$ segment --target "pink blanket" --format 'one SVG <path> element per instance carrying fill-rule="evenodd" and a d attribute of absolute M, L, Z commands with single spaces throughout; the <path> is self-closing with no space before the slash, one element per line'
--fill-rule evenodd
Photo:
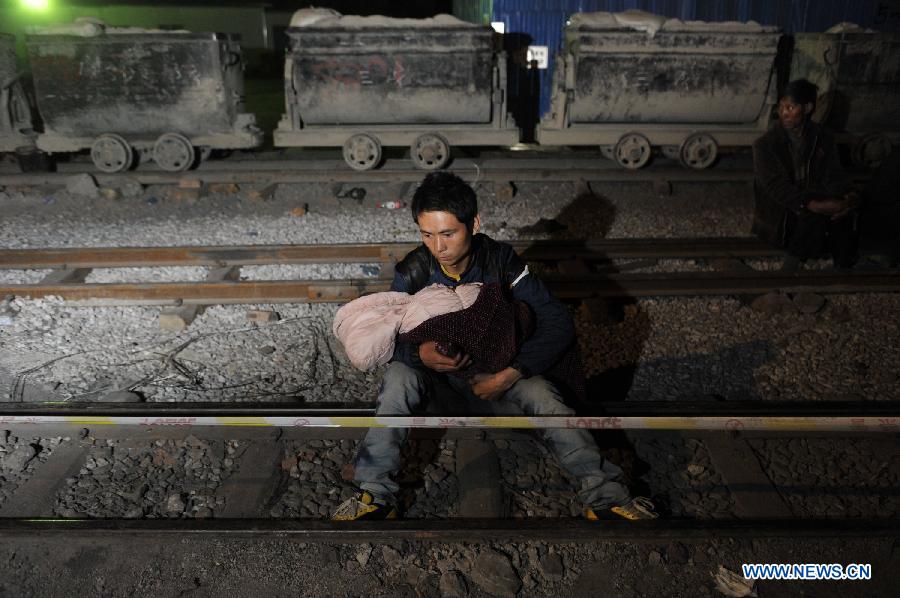
<path fill-rule="evenodd" d="M 367 371 L 388 362 L 393 354 L 397 335 L 408 332 L 433 317 L 466 309 L 474 303 L 480 293 L 482 285 L 478 283 L 460 285 L 453 289 L 438 283 L 424 288 L 414 295 L 400 292 L 385 292 L 372 294 L 349 302 L 338 310 L 333 325 L 333 332 L 341 342 L 352 364 L 360 370 Z"/>

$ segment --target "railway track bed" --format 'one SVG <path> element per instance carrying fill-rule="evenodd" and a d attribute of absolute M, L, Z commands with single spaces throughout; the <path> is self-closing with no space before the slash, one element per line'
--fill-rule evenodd
<path fill-rule="evenodd" d="M 0 269 L 52 269 L 39 284 L 0 284 L 0 294 L 35 298 L 57 296 L 67 300 L 112 305 L 197 305 L 265 303 L 345 302 L 369 293 L 388 290 L 393 263 L 416 245 L 399 243 L 296 246 L 169 247 L 0 250 Z M 813 291 L 824 293 L 893 292 L 900 288 L 897 270 L 840 272 L 831 271 L 759 272 L 738 262 L 738 258 L 779 256 L 780 252 L 745 238 L 668 240 L 641 239 L 581 242 L 518 242 L 513 245 L 527 261 L 553 264 L 557 272 L 542 275 L 550 290 L 563 299 L 762 294 L 774 291 L 794 293 Z M 375 263 L 380 277 L 349 279 L 241 281 L 240 266 L 263 264 L 276 265 L 312 263 Z M 205 281 L 146 283 L 85 283 L 93 268 L 149 268 L 165 266 L 206 266 L 211 268 Z M 681 272 L 646 274 L 620 274 L 611 263 L 614 259 L 662 260 L 677 258 L 729 259 L 724 265 L 733 269 L 717 272 Z"/>
<path fill-rule="evenodd" d="M 294 426 L 281 432 L 260 426 L 200 430 L 186 427 L 184 405 L 156 401 L 279 400 L 289 410 L 297 394 L 313 400 L 371 399 L 376 378 L 349 370 L 323 341 L 335 306 L 327 304 L 280 305 L 281 321 L 249 324 L 238 306 L 213 306 L 186 330 L 176 335 L 146 325 L 156 310 L 143 307 L 82 307 L 48 298 L 13 302 L 23 310 L 4 331 L 10 354 L 31 359 L 14 364 L 0 360 L 26 392 L 9 395 L 22 417 L 41 400 L 112 400 L 119 389 L 135 410 L 165 408 L 172 424 L 118 433 L 90 418 L 112 416 L 99 405 L 64 429 L 6 422 L 8 454 L 34 443 L 45 448 L 29 462 L 35 474 L 46 467 L 60 475 L 15 478 L 9 473 L 3 486 L 16 485 L 3 505 L 37 506 L 36 496 L 50 496 L 46 511 L 24 510 L 7 521 L 0 571 L 15 587 L 78 590 L 77 581 L 33 572 L 64 570 L 68 561 L 107 579 L 107 593 L 226 593 L 236 571 L 256 567 L 263 594 L 315 585 L 318 595 L 436 593 L 440 583 L 460 582 L 474 595 L 503 592 L 487 580 L 505 579 L 526 594 L 712 595 L 719 564 L 738 572 L 741 562 L 793 562 L 801 544 L 803 558 L 815 562 L 872 562 L 877 577 L 866 589 L 878 588 L 877 572 L 891 570 L 895 531 L 894 459 L 884 449 L 897 443 L 893 434 L 847 439 L 788 433 L 714 437 L 682 433 L 629 433 L 637 460 L 647 464 L 631 470 L 652 496 L 666 497 L 667 519 L 636 530 L 619 525 L 597 529 L 576 518 L 569 483 L 530 437 L 497 431 L 482 439 L 474 429 L 449 430 L 461 436 L 415 440 L 427 457 L 412 461 L 420 482 L 409 484 L 413 519 L 348 536 L 321 519 L 346 490 L 341 465 L 351 459 L 360 430 L 331 429 L 327 437 Z M 873 404 L 893 400 L 893 353 L 872 340 L 882 332 L 890 336 L 891 319 L 876 321 L 867 309 L 890 310 L 892 294 L 837 295 L 817 314 L 781 314 L 766 320 L 729 297 L 639 298 L 623 320 L 590 323 L 579 314 L 580 336 L 589 339 L 591 357 L 610 355 L 637 362 L 631 398 L 653 389 L 683 399 L 690 391 L 730 399 L 747 391 L 764 399 L 826 398 L 827 372 L 795 357 L 811 334 L 840 380 L 830 392 L 847 397 L 864 389 Z M 551 269 L 603 276 L 626 260 L 778 258 L 749 246 L 699 247 L 691 240 L 669 254 L 654 247 L 567 247 L 530 259 Z M 72 270 L 95 267 L 153 267 L 153 259 L 171 265 L 179 260 L 132 247 L 130 256 L 101 251 L 17 255 L 16 268 Z M 461 508 L 475 508 L 478 470 L 461 475 L 466 454 L 477 456 L 487 443 L 495 457 L 503 505 L 514 518 L 469 522 Z M 219 271 L 268 263 L 275 248 L 230 246 L 193 253 L 194 267 Z M 377 265 L 384 274 L 403 244 L 386 251 L 358 245 L 354 264 Z M 148 480 L 149 504 L 130 499 L 138 488 L 115 479 L 117 464 L 128 460 L 132 473 Z M 192 475 L 211 457 L 219 459 L 219 481 Z M 15 522 L 35 514 L 75 520 L 73 528 L 56 521 Z M 324 258 L 302 254 L 302 247 L 286 259 L 297 265 Z M 253 472 L 273 472 L 288 479 L 285 487 Z M 760 592 L 779 593 L 785 585 L 759 583 Z M 632 454 L 611 441 L 610 458 Z M 788 368 L 794 362 L 816 375 L 798 376 Z M 43 478 L 48 494 L 26 489 Z M 240 507 L 230 519 L 220 518 L 228 504 Z M 113 504 L 112 522 L 95 519 Z M 110 499 L 104 508 L 103 488 L 119 490 Z M 492 536 L 467 535 L 471 525 Z M 773 518 L 778 509 L 787 509 L 794 516 Z M 161 563 L 159 572 L 146 570 L 151 560 Z M 232 370 L 237 359 L 249 369 Z M 601 372 L 616 367 L 602 360 Z"/>
<path fill-rule="evenodd" d="M 498 515 L 489 505 L 522 506 L 515 500 L 485 500 L 485 492 L 511 496 L 547 492 L 554 501 L 572 501 L 572 489 L 523 486 L 509 479 L 503 463 L 507 447 L 519 452 L 536 441 L 515 431 L 452 428 L 414 434 L 413 448 L 427 453 L 428 443 L 440 443 L 437 461 L 414 460 L 420 482 L 407 479 L 403 490 L 414 497 L 409 519 L 337 525 L 308 510 L 310 503 L 325 505 L 338 500 L 349 486 L 341 477 L 340 447 L 357 439 L 362 429 L 309 427 L 267 428 L 256 425 L 192 426 L 171 416 L 196 411 L 243 411 L 245 416 L 278 410 L 298 416 L 324 412 L 320 406 L 231 408 L 223 405 L 16 405 L 5 408 L 6 445 L 48 444 L 49 457 L 36 457 L 24 468 L 32 474 L 0 497 L 0 552 L 15 544 L 18 557 L 0 563 L 6 580 L 21 580 L 21 559 L 40 569 L 92 550 L 87 569 L 140 570 L 149 553 L 165 552 L 166 582 L 210 590 L 231 577 L 232 551 L 242 552 L 241 566 L 248 567 L 263 553 L 268 563 L 261 576 L 289 586 L 300 582 L 278 564 L 287 557 L 294 566 L 312 569 L 318 592 L 345 578 L 355 579 L 356 588 L 422 587 L 458 580 L 476 594 L 521 589 L 550 594 L 571 587 L 597 592 L 611 579 L 649 591 L 657 586 L 636 581 L 648 566 L 670 595 L 712 589 L 719 565 L 740 572 L 740 562 L 792 562 L 799 543 L 805 559 L 815 562 L 868 563 L 873 567 L 874 579 L 865 589 L 882 587 L 893 558 L 891 548 L 900 533 L 895 492 L 873 479 L 861 486 L 869 471 L 853 472 L 841 486 L 807 486 L 802 494 L 862 507 L 878 496 L 882 507 L 856 516 L 833 517 L 793 503 L 794 486 L 806 485 L 800 468 L 776 486 L 754 443 L 769 441 L 830 443 L 835 451 L 864 447 L 886 463 L 897 462 L 896 431 L 819 433 L 789 431 L 788 419 L 768 430 L 730 434 L 655 430 L 628 436 L 642 457 L 647 444 L 677 439 L 698 443 L 712 457 L 708 462 L 653 461 L 652 466 L 673 480 L 707 462 L 707 478 L 688 478 L 692 492 L 710 493 L 710 474 L 730 497 L 728 514 L 671 514 L 652 522 L 585 522 L 574 511 L 557 518 L 516 510 L 513 519 Z M 697 402 L 661 405 L 609 404 L 610 413 L 742 416 L 751 413 L 863 416 L 892 417 L 896 404 L 743 404 Z M 112 425 L 107 418 L 129 410 L 171 419 L 154 425 Z M 76 414 L 67 425 L 7 420 L 12 413 L 28 417 L 38 412 Z M 676 485 L 652 488 L 656 500 L 671 509 L 683 500 Z M 435 496 L 449 512 L 436 518 L 415 508 L 418 503 L 431 504 Z M 358 418 L 366 408 L 328 406 L 326 410 Z M 210 560 L 224 567 L 215 577 L 193 565 Z M 341 494 L 316 494 L 317 475 Z M 206 483 L 219 453 L 221 477 Z M 75 579 L 53 582 L 41 587 L 72 587 Z M 500 461 L 500 484 L 488 462 Z M 440 483 L 432 483 L 437 470 L 445 471 Z M 156 575 L 137 576 L 139 586 Z M 828 453 L 818 452 L 819 462 L 828 462 Z M 67 433 L 49 445 L 46 438 Z M 889 468 L 877 477 L 897 475 Z M 762 587 L 779 588 L 778 584 L 759 582 Z"/>

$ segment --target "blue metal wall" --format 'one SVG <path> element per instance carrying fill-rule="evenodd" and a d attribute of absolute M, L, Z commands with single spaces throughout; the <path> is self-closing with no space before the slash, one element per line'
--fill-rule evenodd
<path fill-rule="evenodd" d="M 780 26 L 785 33 L 822 31 L 839 22 L 846 21 L 885 31 L 900 31 L 900 0 L 601 0 L 453 0 L 454 14 L 463 19 L 484 24 L 498 20 L 505 24 L 506 49 L 511 54 L 510 93 L 512 102 L 539 90 L 537 114 L 543 114 L 549 106 L 555 54 L 560 48 L 563 28 L 568 17 L 575 12 L 614 11 L 637 9 L 684 20 L 723 21 L 756 21 L 763 24 Z M 515 65 L 524 62 L 524 55 L 516 56 L 516 49 L 523 45 L 547 45 L 550 53 L 550 68 L 533 73 Z M 516 114 L 520 125 L 528 125 L 523 116 Z"/>

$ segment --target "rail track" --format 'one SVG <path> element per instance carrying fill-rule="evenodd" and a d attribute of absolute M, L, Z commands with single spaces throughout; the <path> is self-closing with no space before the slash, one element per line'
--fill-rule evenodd
<path fill-rule="evenodd" d="M 77 537 L 125 536 L 164 537 L 179 534 L 237 537 L 286 537 L 305 541 L 366 542 L 394 540 L 455 541 L 499 540 L 582 541 L 698 540 L 713 536 L 743 538 L 890 538 L 900 536 L 900 518 L 798 519 L 786 516 L 783 502 L 739 441 L 755 435 L 840 434 L 850 443 L 859 438 L 878 438 L 885 452 L 896 452 L 899 406 L 892 402 L 871 401 L 852 403 L 656 403 L 628 402 L 603 405 L 599 413 L 569 421 L 445 417 L 378 421 L 369 406 L 285 404 L 71 404 L 9 403 L 0 405 L 0 429 L 10 429 L 21 438 L 58 435 L 70 438 L 13 497 L 0 507 L 0 537 L 73 535 Z M 600 526 L 577 520 L 507 520 L 485 511 L 479 519 L 419 520 L 342 525 L 319 520 L 286 520 L 261 517 L 265 504 L 270 504 L 276 465 L 288 439 L 359 438 L 366 426 L 395 425 L 436 428 L 421 434 L 455 434 L 462 440 L 483 443 L 485 436 L 521 434 L 507 428 L 570 426 L 604 430 L 642 430 L 635 433 L 719 434 L 712 451 L 740 509 L 736 520 L 665 519 L 638 525 L 614 522 Z M 0 294 L 40 296 L 58 295 L 70 300 L 108 299 L 129 304 L 196 304 L 295 301 L 346 301 L 366 292 L 386 289 L 389 281 L 383 278 L 344 280 L 237 282 L 240 266 L 269 264 L 378 263 L 384 272 L 414 244 L 386 244 L 4 250 L 0 254 L 0 269 L 52 269 L 48 279 L 37 285 L 0 285 Z M 577 242 L 517 242 L 516 247 L 529 261 L 551 263 L 570 273 L 543 277 L 560 296 L 572 298 L 596 296 L 757 293 L 775 289 L 827 292 L 898 291 L 898 272 L 757 272 L 737 267 L 741 258 L 778 256 L 779 252 L 748 239 L 634 240 Z M 202 433 L 206 438 L 252 438 L 258 448 L 225 490 L 233 510 L 209 520 L 58 519 L 51 504 L 62 480 L 81 467 L 90 442 L 107 439 L 150 441 Z M 207 266 L 221 281 L 148 284 L 83 284 L 91 268 L 151 267 L 156 266 Z M 613 260 L 653 260 L 676 258 L 733 260 L 734 271 L 651 275 L 610 273 Z"/>
<path fill-rule="evenodd" d="M 609 541 L 630 543 L 674 540 L 685 541 L 715 538 L 790 539 L 896 538 L 900 533 L 900 520 L 828 519 L 806 519 L 802 520 L 762 519 L 735 521 L 658 520 L 645 522 L 607 521 L 601 524 L 574 520 L 515 520 L 511 519 L 443 520 L 404 520 L 338 523 L 314 520 L 268 519 L 144 520 L 120 519 L 0 518 L 0 537 L 53 537 L 102 538 L 111 536 L 169 538 L 192 536 L 250 539 L 290 538 L 299 541 L 358 543 L 410 541 L 449 542 L 520 542 L 524 541 L 561 542 Z"/>
<path fill-rule="evenodd" d="M 9 167 L 0 168 L 0 185 L 64 185 L 67 178 L 74 174 L 89 172 L 101 185 L 114 185 L 128 178 L 145 185 L 158 184 L 176 184 L 183 180 L 198 179 L 206 183 L 389 183 L 421 181 L 426 172 L 409 166 L 408 160 L 388 161 L 381 169 L 359 172 L 348 169 L 341 160 L 315 159 L 302 160 L 288 159 L 243 159 L 211 161 L 202 164 L 195 170 L 179 173 L 166 172 L 147 164 L 128 172 L 110 174 L 98 173 L 90 162 L 60 163 L 55 173 L 20 173 Z M 651 168 L 633 171 L 623 169 L 599 157 L 587 158 L 576 156 L 558 157 L 552 154 L 544 157 L 531 157 L 476 159 L 463 158 L 455 160 L 450 168 L 465 179 L 490 182 L 567 181 L 632 181 L 701 182 L 752 181 L 752 170 L 746 158 L 729 159 L 715 169 L 699 171 L 684 168 L 671 161 L 663 160 Z"/>
<path fill-rule="evenodd" d="M 641 433 L 664 434 L 678 430 L 706 441 L 734 496 L 737 510 L 734 520 L 668 519 L 640 523 L 610 522 L 600 525 L 579 520 L 507 519 L 487 508 L 478 519 L 456 518 L 448 520 L 424 519 L 340 524 L 314 519 L 282 519 L 262 516 L 284 486 L 276 478 L 285 474 L 278 465 L 288 440 L 319 438 L 359 438 L 365 426 L 379 425 L 368 405 L 270 405 L 212 404 L 7 404 L 0 406 L 0 428 L 8 429 L 22 438 L 61 435 L 71 438 L 53 450 L 48 460 L 0 506 L 0 537 L 71 535 L 75 537 L 162 537 L 182 534 L 209 537 L 258 538 L 282 537 L 305 541 L 345 542 L 412 541 L 619 541 L 700 540 L 715 537 L 750 538 L 887 538 L 900 536 L 900 518 L 823 519 L 790 517 L 776 489 L 760 471 L 747 466 L 745 439 L 809 434 L 838 433 L 839 427 L 828 427 L 840 418 L 858 422 L 840 433 L 847 442 L 876 441 L 887 459 L 898 454 L 897 435 L 900 406 L 895 402 L 783 403 L 695 401 L 654 403 L 632 402 L 603 404 L 604 418 L 631 418 L 639 414 L 655 423 Z M 227 498 L 227 509 L 212 519 L 60 519 L 53 511 L 55 496 L 66 478 L 82 468 L 91 447 L 112 439 L 138 444 L 190 435 L 206 438 L 251 439 L 255 448 L 244 453 L 237 469 L 218 491 Z M 458 443 L 484 443 L 486 427 L 491 438 L 515 438 L 519 432 L 497 429 L 496 425 L 510 426 L 510 417 L 468 424 L 481 430 L 444 425 L 435 432 L 453 437 Z M 478 465 L 486 458 L 481 452 L 476 461 L 456 463 L 461 485 L 467 483 L 500 490 Z M 341 422 L 289 425 L 267 424 L 262 421 L 273 414 L 289 414 L 289 419 L 312 421 L 327 416 L 342 418 Z M 675 423 L 714 417 L 729 437 Z M 222 425 L 209 426 L 192 422 L 203 413 L 224 417 Z M 766 427 L 735 427 L 734 422 L 766 421 Z M 426 423 L 409 421 L 406 425 L 421 429 Z M 122 414 L 130 414 L 134 419 L 122 424 Z M 40 419 L 49 415 L 61 418 L 57 422 Z M 811 422 L 824 424 L 816 429 Z"/>
<path fill-rule="evenodd" d="M 0 250 L 0 269 L 48 269 L 52 271 L 38 284 L 0 284 L 0 295 L 38 297 L 57 296 L 67 300 L 110 305 L 197 305 L 259 303 L 342 302 L 370 293 L 388 290 L 390 280 L 384 277 L 345 279 L 240 281 L 240 266 L 269 264 L 380 263 L 382 273 L 390 275 L 392 264 L 416 245 L 409 243 L 372 244 L 186 247 L 146 247 Z M 685 296 L 739 294 L 758 294 L 776 290 L 788 292 L 814 291 L 824 293 L 893 292 L 900 290 L 898 270 L 839 272 L 829 270 L 786 272 L 753 270 L 736 261 L 742 258 L 778 256 L 781 252 L 747 238 L 726 239 L 625 239 L 605 241 L 521 241 L 513 244 L 528 262 L 555 263 L 558 273 L 542 274 L 542 278 L 557 296 L 568 299 L 656 296 Z M 164 266 L 211 266 L 207 280 L 157 283 L 84 283 L 93 268 L 160 267 Z M 725 271 L 710 272 L 621 273 L 610 262 L 617 259 L 659 260 L 676 258 L 732 260 Z"/>

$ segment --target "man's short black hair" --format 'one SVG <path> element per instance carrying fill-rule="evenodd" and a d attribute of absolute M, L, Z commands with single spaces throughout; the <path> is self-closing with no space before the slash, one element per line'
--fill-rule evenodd
<path fill-rule="evenodd" d="M 477 197 L 471 186 L 455 174 L 445 171 L 437 171 L 428 174 L 414 194 L 411 208 L 414 221 L 418 223 L 419 214 L 430 211 L 442 211 L 451 213 L 471 230 L 473 226 L 474 218 L 478 214 Z"/>
<path fill-rule="evenodd" d="M 818 87 L 806 79 L 798 79 L 790 82 L 786 85 L 779 98 L 790 97 L 795 103 L 803 105 L 812 103 L 815 107 L 818 93 Z"/>

